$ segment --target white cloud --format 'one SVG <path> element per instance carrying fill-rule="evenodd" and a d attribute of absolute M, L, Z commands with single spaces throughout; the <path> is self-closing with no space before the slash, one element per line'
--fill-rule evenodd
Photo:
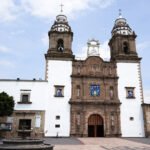
<path fill-rule="evenodd" d="M 15 66 L 11 61 L 5 60 L 0 60 L 0 65 L 1 67 L 5 67 L 14 68 Z"/>
<path fill-rule="evenodd" d="M 105 8 L 112 4 L 114 0 L 79 0 L 62 0 L 64 1 L 58 0 L 25 0 L 21 0 L 21 5 L 24 10 L 34 16 L 40 17 L 49 18 L 56 16 L 60 11 L 60 7 L 59 6 L 61 2 L 63 3 L 64 7 L 64 13 L 68 16 L 76 16 L 76 15 L 81 13 L 81 11 L 84 11 L 88 9 L 103 8 Z"/>
<path fill-rule="evenodd" d="M 68 0 L 22 0 L 18 1 L 14 0 L 1 0 L 0 7 L 0 21 L 3 22 L 15 20 L 19 15 L 26 12 L 33 16 L 44 18 L 54 18 L 60 11 L 60 6 L 61 2 L 63 3 L 64 7 L 64 12 L 67 16 L 72 18 L 80 14 L 86 10 L 90 10 L 98 8 L 105 8 L 112 4 L 115 0 L 70 0 L 72 1 Z"/>
<path fill-rule="evenodd" d="M 14 0 L 1 0 L 0 3 L 0 21 L 3 22 L 11 21 L 16 19 L 18 10 L 18 6 L 16 5 Z"/>
<path fill-rule="evenodd" d="M 83 46 L 75 55 L 76 55 L 76 59 L 81 60 L 82 60 L 86 59 L 87 55 L 87 48 L 88 50 L 87 46 Z"/>
<path fill-rule="evenodd" d="M 138 43 L 137 45 L 137 49 L 141 51 L 142 50 L 147 49 L 145 48 L 150 48 L 150 42 L 149 41 L 145 41 L 141 43 Z"/>
<path fill-rule="evenodd" d="M 110 49 L 108 45 L 108 40 L 106 41 L 100 45 L 100 56 L 105 60 L 110 60 Z"/>
<path fill-rule="evenodd" d="M 150 89 L 146 89 L 148 90 L 144 90 L 144 102 L 146 103 L 150 103 Z"/>
<path fill-rule="evenodd" d="M 11 51 L 10 48 L 6 47 L 7 46 L 0 45 L 0 52 L 5 53 L 7 53 Z"/>

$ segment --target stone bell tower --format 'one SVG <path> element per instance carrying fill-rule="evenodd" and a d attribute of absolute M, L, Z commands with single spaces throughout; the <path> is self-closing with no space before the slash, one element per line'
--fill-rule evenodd
<path fill-rule="evenodd" d="M 136 47 L 136 43 L 135 38 L 136 40 L 136 35 L 134 31 L 132 31 L 132 30 L 128 24 L 125 18 L 122 17 L 120 13 L 118 18 L 115 21 L 115 23 L 111 33 L 112 33 L 112 36 L 109 42 L 109 44 L 111 52 L 111 60 L 137 60 L 139 59 L 137 54 Z"/>
<path fill-rule="evenodd" d="M 136 36 L 135 32 L 131 29 L 127 22 L 125 18 L 122 17 L 121 12 L 118 17 L 115 21 L 114 26 L 112 30 L 112 36 L 109 42 L 109 44 L 111 52 L 111 61 L 114 61 L 117 65 L 117 74 L 119 78 L 118 81 L 118 93 L 119 99 L 122 104 L 121 105 L 121 127 L 122 137 L 144 137 L 144 134 L 143 113 L 141 105 L 143 102 L 143 90 L 142 85 L 141 70 L 140 63 L 141 59 L 138 55 L 136 48 Z"/>
<path fill-rule="evenodd" d="M 49 39 L 49 48 L 46 55 L 45 54 L 46 59 L 61 59 L 62 61 L 63 57 L 65 59 L 71 59 L 75 56 L 72 55 L 72 49 L 73 33 L 71 29 L 71 28 L 68 23 L 67 18 L 64 14 L 60 13 L 62 14 L 57 15 L 53 25 L 48 33 Z"/>
<path fill-rule="evenodd" d="M 45 122 L 45 128 L 48 132 L 47 131 L 46 136 L 57 136 L 57 137 L 61 136 L 65 137 L 70 135 L 70 108 L 69 101 L 71 97 L 71 91 L 72 87 L 71 83 L 72 65 L 72 61 L 74 60 L 74 56 L 72 52 L 73 33 L 69 24 L 68 25 L 67 17 L 63 14 L 62 10 L 59 15 L 57 15 L 53 25 L 48 33 L 49 39 L 49 47 L 47 53 L 45 54 L 46 62 L 46 77 L 45 77 L 48 82 L 49 94 L 49 104 L 47 105 L 46 112 L 46 117 L 44 118 L 48 118 Z"/>

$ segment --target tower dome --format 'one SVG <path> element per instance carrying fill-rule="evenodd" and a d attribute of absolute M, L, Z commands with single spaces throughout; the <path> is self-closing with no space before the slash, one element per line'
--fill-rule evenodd
<path fill-rule="evenodd" d="M 62 14 L 57 15 L 56 18 L 55 22 L 54 23 L 51 28 L 51 31 L 64 32 L 71 32 L 71 28 L 68 23 L 67 18 L 64 14 L 60 13 Z"/>
<path fill-rule="evenodd" d="M 124 35 L 131 35 L 135 34 L 127 23 L 126 19 L 122 17 L 121 13 L 120 11 L 119 16 L 115 21 L 115 23 L 111 33 L 112 33 L 112 36 L 117 34 Z"/>

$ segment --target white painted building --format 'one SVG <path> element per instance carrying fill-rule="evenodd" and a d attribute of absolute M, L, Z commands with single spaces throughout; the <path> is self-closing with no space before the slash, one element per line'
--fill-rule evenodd
<path fill-rule="evenodd" d="M 12 123 L 12 134 L 17 135 L 16 133 L 22 132 L 25 130 L 30 133 L 34 136 L 40 132 L 41 133 L 46 136 L 50 136 L 55 137 L 57 136 L 66 137 L 70 136 L 71 120 L 71 113 L 69 101 L 70 101 L 73 92 L 72 83 L 72 79 L 71 77 L 73 69 L 73 61 L 76 61 L 72 52 L 73 33 L 65 15 L 60 14 L 57 17 L 48 34 L 49 36 L 49 48 L 45 56 L 46 60 L 46 67 L 45 80 L 23 80 L 19 79 L 13 80 L 0 79 L 0 92 L 5 92 L 10 95 L 14 97 L 15 103 L 15 115 L 11 118 L 15 121 L 10 122 L 6 119 L 6 123 Z M 109 44 L 111 52 L 111 61 L 116 62 L 117 66 L 116 70 L 118 77 L 118 96 L 121 104 L 120 107 L 120 115 L 121 133 L 122 137 L 145 137 L 144 122 L 143 111 L 141 106 L 144 102 L 143 97 L 142 81 L 141 76 L 140 63 L 140 59 L 136 51 L 135 41 L 136 35 L 128 25 L 125 19 L 120 16 L 118 19 L 116 19 L 114 27 L 112 31 L 112 36 Z M 98 44 L 98 49 L 91 54 L 92 58 L 94 56 L 98 57 L 99 51 L 99 42 Z M 27 126 L 28 128 L 23 129 L 21 128 Z M 38 115 L 40 119 L 35 118 Z M 92 51 L 89 48 L 88 51 Z"/>

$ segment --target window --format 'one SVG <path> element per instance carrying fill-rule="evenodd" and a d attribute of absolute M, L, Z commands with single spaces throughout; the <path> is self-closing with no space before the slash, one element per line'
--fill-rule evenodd
<path fill-rule="evenodd" d="M 127 42 L 124 42 L 123 45 L 123 50 L 125 54 L 128 54 L 129 52 L 129 47 Z"/>
<path fill-rule="evenodd" d="M 61 125 L 57 124 L 56 123 L 55 128 L 60 128 L 60 126 Z"/>
<path fill-rule="evenodd" d="M 31 130 L 31 119 L 20 119 L 19 122 L 19 129 L 22 130 Z"/>
<path fill-rule="evenodd" d="M 60 115 L 56 116 L 56 120 L 60 120 L 60 116 L 58 116 Z"/>
<path fill-rule="evenodd" d="M 55 97 L 64 97 L 64 86 L 55 86 Z"/>
<path fill-rule="evenodd" d="M 22 94 L 22 102 L 29 102 L 29 94 Z"/>
<path fill-rule="evenodd" d="M 100 96 L 100 85 L 94 85 L 96 84 L 90 86 L 90 95 L 93 96 Z"/>
<path fill-rule="evenodd" d="M 57 50 L 61 52 L 65 51 L 64 50 L 64 43 L 62 39 L 59 39 L 57 42 Z M 62 31 L 62 29 L 59 30 Z"/>
<path fill-rule="evenodd" d="M 135 87 L 126 87 L 126 98 L 133 99 L 131 98 L 135 98 L 135 96 L 134 91 Z"/>
<path fill-rule="evenodd" d="M 129 120 L 132 121 L 134 120 L 134 117 L 130 117 Z"/>
<path fill-rule="evenodd" d="M 20 90 L 21 92 L 20 97 L 20 101 L 17 103 L 22 104 L 31 104 L 33 102 L 30 102 L 30 97 L 31 93 L 30 95 L 31 91 L 32 90 Z"/>

